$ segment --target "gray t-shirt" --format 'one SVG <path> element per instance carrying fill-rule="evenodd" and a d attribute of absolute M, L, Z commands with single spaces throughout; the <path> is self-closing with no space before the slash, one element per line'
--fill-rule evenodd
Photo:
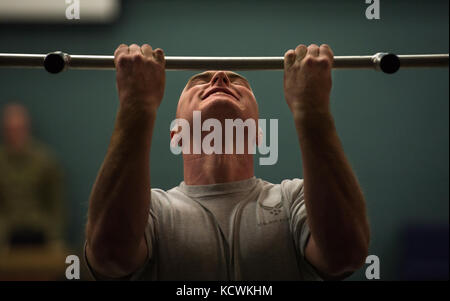
<path fill-rule="evenodd" d="M 274 184 L 253 177 L 243 181 L 206 185 L 187 185 L 183 182 L 178 186 L 167 191 L 152 189 L 148 224 L 145 231 L 145 238 L 148 245 L 148 257 L 145 265 L 126 279 L 134 280 L 321 280 L 317 272 L 305 259 L 304 252 L 310 233 L 307 221 L 307 216 L 303 193 L 303 183 L 302 179 L 285 180 L 280 184 Z M 102 278 L 91 270 L 94 277 L 98 279 Z"/>

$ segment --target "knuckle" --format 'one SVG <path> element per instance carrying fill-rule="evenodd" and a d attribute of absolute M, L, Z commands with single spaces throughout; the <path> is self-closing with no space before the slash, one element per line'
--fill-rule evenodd
<path fill-rule="evenodd" d="M 159 60 L 157 59 L 153 56 L 143 56 L 142 63 L 151 68 L 154 66 L 160 65 L 159 64 Z"/>
<path fill-rule="evenodd" d="M 331 63 L 329 59 L 324 57 L 317 59 L 317 63 L 322 67 L 327 68 L 331 66 Z"/>
<path fill-rule="evenodd" d="M 152 72 L 156 72 L 160 70 L 162 66 L 161 65 L 160 63 L 153 59 L 149 58 L 149 59 L 145 61 L 145 63 L 146 69 Z"/>
<path fill-rule="evenodd" d="M 301 70 L 301 68 L 300 64 L 295 63 L 291 66 L 290 70 L 294 72 L 294 74 L 297 72 Z"/>
<path fill-rule="evenodd" d="M 137 53 L 131 55 L 131 60 L 134 62 L 142 62 L 143 60 L 143 56 L 141 54 Z"/>
<path fill-rule="evenodd" d="M 129 59 L 129 56 L 125 54 L 119 54 L 116 59 L 118 64 L 120 65 L 124 65 L 124 64 L 128 63 Z"/>
<path fill-rule="evenodd" d="M 317 67 L 321 68 L 326 69 L 331 67 L 331 61 L 326 57 L 316 57 L 308 55 L 303 59 L 302 63 L 304 66 L 311 67 Z"/>
<path fill-rule="evenodd" d="M 303 64 L 307 66 L 311 66 L 314 65 L 316 60 L 315 59 L 315 58 L 309 55 L 307 55 L 303 60 Z"/>

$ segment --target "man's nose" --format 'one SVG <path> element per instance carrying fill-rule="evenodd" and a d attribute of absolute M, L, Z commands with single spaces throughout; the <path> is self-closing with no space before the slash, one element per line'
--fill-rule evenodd
<path fill-rule="evenodd" d="M 211 80 L 211 85 L 225 86 L 229 86 L 230 85 L 230 81 L 228 77 L 224 71 L 220 71 L 216 72 Z"/>

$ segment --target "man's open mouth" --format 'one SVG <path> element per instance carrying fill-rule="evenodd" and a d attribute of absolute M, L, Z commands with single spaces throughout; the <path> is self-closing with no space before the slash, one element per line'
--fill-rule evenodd
<path fill-rule="evenodd" d="M 235 98 L 237 101 L 238 99 L 229 89 L 217 87 L 210 90 L 203 95 L 201 99 L 203 100 L 209 97 L 209 96 L 214 94 L 217 95 L 223 94 L 233 96 L 231 97 Z"/>

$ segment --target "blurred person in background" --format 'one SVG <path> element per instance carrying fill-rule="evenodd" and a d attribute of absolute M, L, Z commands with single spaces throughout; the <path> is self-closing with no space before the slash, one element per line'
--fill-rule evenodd
<path fill-rule="evenodd" d="M 63 221 L 62 172 L 54 156 L 47 146 L 32 137 L 30 119 L 27 109 L 22 105 L 15 103 L 11 103 L 4 106 L 1 117 L 3 142 L 0 146 L 0 249 L 7 250 L 14 247 L 33 246 L 63 246 Z"/>

